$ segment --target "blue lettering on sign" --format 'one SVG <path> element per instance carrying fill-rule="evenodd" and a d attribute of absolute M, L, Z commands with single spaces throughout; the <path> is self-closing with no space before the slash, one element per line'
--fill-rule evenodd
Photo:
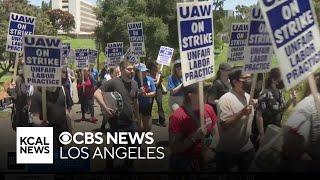
<path fill-rule="evenodd" d="M 31 47 L 25 46 L 24 51 L 25 57 L 25 64 L 28 65 L 41 66 L 60 67 L 60 56 L 61 50 L 56 48 L 49 48 Z"/>
<path fill-rule="evenodd" d="M 129 30 L 129 36 L 143 36 L 143 32 L 142 29 L 139 29 L 135 30 Z"/>
<path fill-rule="evenodd" d="M 181 37 L 182 47 L 182 51 L 185 51 L 204 47 L 211 46 L 213 42 L 212 39 L 212 22 L 211 18 L 207 18 L 207 19 L 196 20 L 182 21 L 180 23 Z"/>
<path fill-rule="evenodd" d="M 276 7 L 272 9 L 267 12 L 267 16 L 270 22 L 272 31 L 277 48 L 281 47 L 299 35 L 303 33 L 308 29 L 314 25 L 316 25 L 312 15 L 311 6 L 308 0 L 304 1 L 300 0 L 287 0 L 287 1 Z"/>
<path fill-rule="evenodd" d="M 190 6 L 184 7 L 180 7 L 179 9 L 179 13 L 181 18 L 192 18 L 197 17 L 210 16 L 212 5 L 198 5 L 200 6 L 196 6 L 188 7 Z"/>
<path fill-rule="evenodd" d="M 33 34 L 34 26 L 33 24 L 27 24 L 11 21 L 10 24 L 9 31 L 9 35 L 20 36 L 26 35 L 30 35 Z"/>
<path fill-rule="evenodd" d="M 254 46 L 271 46 L 271 40 L 266 27 L 265 22 L 261 21 L 251 21 L 250 26 L 250 33 L 248 43 L 249 46 L 253 45 Z"/>
<path fill-rule="evenodd" d="M 11 16 L 11 20 L 17 21 L 25 23 L 32 23 L 33 25 L 35 18 L 31 17 L 20 16 L 20 15 L 12 13 Z"/>
<path fill-rule="evenodd" d="M 33 37 L 25 37 L 24 39 L 24 43 L 27 45 L 39 46 L 48 47 L 59 47 L 61 40 L 59 39 L 46 38 L 42 38 L 38 37 L 39 38 Z"/>
<path fill-rule="evenodd" d="M 128 24 L 127 26 L 129 30 L 134 29 L 141 29 L 142 27 L 142 23 L 130 23 L 132 24 Z"/>

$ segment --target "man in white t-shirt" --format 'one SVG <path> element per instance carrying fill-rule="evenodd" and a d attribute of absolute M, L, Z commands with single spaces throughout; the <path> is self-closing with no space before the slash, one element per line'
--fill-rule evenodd
<path fill-rule="evenodd" d="M 255 154 L 253 145 L 250 140 L 251 130 L 252 120 L 253 122 L 254 111 L 252 103 L 249 103 L 250 95 L 245 92 L 250 92 L 251 82 L 251 74 L 245 74 L 243 76 L 240 68 L 234 68 L 229 75 L 230 82 L 232 86 L 232 90 L 221 97 L 218 102 L 219 124 L 220 141 L 217 147 L 217 156 L 216 154 L 217 162 L 217 171 L 231 171 L 235 167 L 237 167 L 239 171 L 248 171 Z"/>

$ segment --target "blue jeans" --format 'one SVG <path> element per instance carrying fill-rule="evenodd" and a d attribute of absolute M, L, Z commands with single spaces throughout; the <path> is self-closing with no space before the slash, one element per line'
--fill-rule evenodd
<path fill-rule="evenodd" d="M 241 172 L 246 172 L 248 171 L 251 164 L 254 159 L 255 155 L 255 153 L 254 149 L 251 149 L 245 152 L 235 153 L 221 152 L 217 152 L 216 156 L 217 170 L 219 172 L 226 172 L 230 171 L 230 169 L 236 166 L 238 167 L 238 171 Z"/>

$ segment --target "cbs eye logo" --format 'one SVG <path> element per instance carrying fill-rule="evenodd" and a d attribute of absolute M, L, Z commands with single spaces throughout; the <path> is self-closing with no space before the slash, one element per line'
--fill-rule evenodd
<path fill-rule="evenodd" d="M 62 132 L 59 137 L 59 141 L 64 145 L 67 145 L 71 143 L 72 139 L 72 135 L 68 132 Z"/>

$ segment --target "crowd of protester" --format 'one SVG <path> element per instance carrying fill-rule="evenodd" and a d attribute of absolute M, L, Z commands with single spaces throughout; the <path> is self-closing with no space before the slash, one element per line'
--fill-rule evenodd
<path fill-rule="evenodd" d="M 25 81 L 23 71 L 23 63 L 20 63 L 17 78 L 11 85 L 8 91 L 13 99 L 14 105 L 12 113 L 12 126 L 15 131 L 16 127 L 27 126 L 54 126 L 54 135 L 57 147 L 61 145 L 57 139 L 60 133 L 64 131 L 74 132 L 72 124 L 74 120 L 70 114 L 74 105 L 73 98 L 77 93 L 81 110 L 81 120 L 86 121 L 86 114 L 90 114 L 90 122 L 95 123 L 100 122 L 96 117 L 94 102 L 100 105 L 97 110 L 102 112 L 103 116 L 100 129 L 105 132 L 108 124 L 110 132 L 126 132 L 139 133 L 152 131 L 152 109 L 155 100 L 158 108 L 158 118 L 157 125 L 168 128 L 170 153 L 170 170 L 175 171 L 199 171 L 206 168 L 211 163 L 215 163 L 216 167 L 211 171 L 233 171 L 248 172 L 255 159 L 261 144 L 267 144 L 263 140 L 269 125 L 274 125 L 280 128 L 284 138 L 279 158 L 281 170 L 309 170 L 319 168 L 320 148 L 320 122 L 314 100 L 307 87 L 305 97 L 298 103 L 295 91 L 290 91 L 290 97 L 285 99 L 283 82 L 279 68 L 273 68 L 268 74 L 259 74 L 256 91 L 253 99 L 250 101 L 250 90 L 252 82 L 252 75 L 242 73 L 242 67 L 233 67 L 226 63 L 221 64 L 214 80 L 204 87 L 204 122 L 200 121 L 199 87 L 197 83 L 184 87 L 182 81 L 181 61 L 178 59 L 173 62 L 171 74 L 167 78 L 160 72 L 156 63 L 145 64 L 141 63 L 135 64 L 123 59 L 118 67 L 111 68 L 105 67 L 99 72 L 91 65 L 88 69 L 74 71 L 69 68 L 62 68 L 62 87 L 51 87 L 41 88 L 28 85 Z M 42 116 L 42 91 L 46 91 L 47 121 Z M 287 120 L 283 118 L 286 111 L 291 105 L 296 106 Z M 133 168 L 133 160 L 127 159 L 121 168 Z M 317 86 L 320 90 L 320 74 L 315 74 Z M 164 104 L 162 99 L 167 93 L 169 97 L 169 104 Z M 165 114 L 163 106 L 169 106 L 170 114 Z M 115 108 L 111 106 L 112 101 L 116 102 Z M 113 164 L 109 163 L 108 167 L 113 169 Z M 76 90 L 72 85 L 76 82 Z M 121 100 L 121 105 L 117 104 Z"/>

